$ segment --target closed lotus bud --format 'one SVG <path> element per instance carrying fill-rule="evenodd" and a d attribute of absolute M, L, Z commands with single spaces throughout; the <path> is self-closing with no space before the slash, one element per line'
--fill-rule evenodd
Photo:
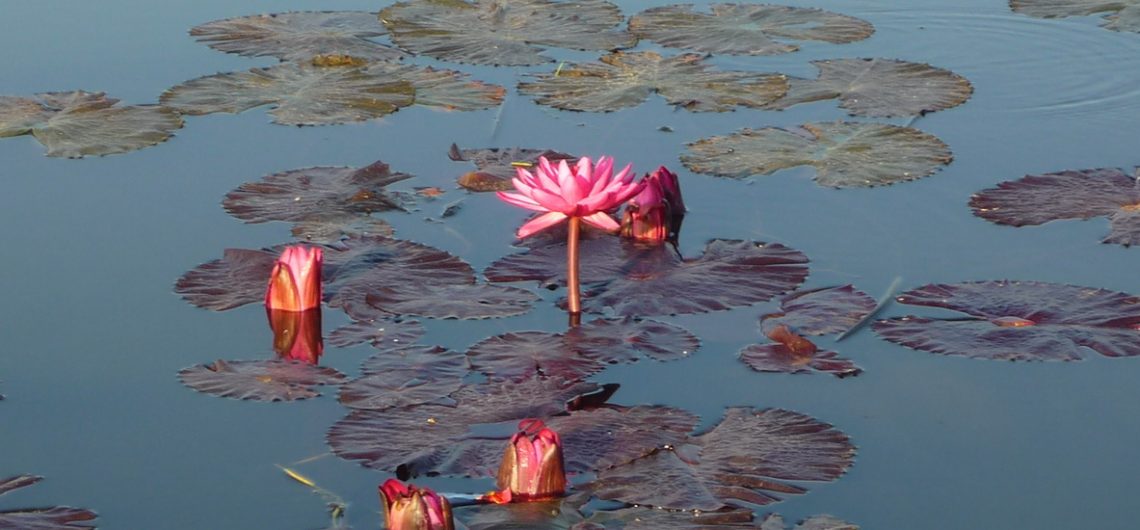
<path fill-rule="evenodd" d="M 566 479 L 560 438 L 555 432 L 547 428 L 541 420 L 531 419 L 519 422 L 519 432 L 512 436 L 499 470 L 497 484 L 501 492 L 500 496 L 512 502 L 548 499 L 564 495 L 566 487 Z"/>
<path fill-rule="evenodd" d="M 389 479 L 379 487 L 380 498 L 385 508 L 387 530 L 455 530 L 450 504 L 447 499 L 428 488 L 419 488 L 411 484 L 406 485 L 396 479 Z"/>
<path fill-rule="evenodd" d="M 645 186 L 642 191 L 627 202 L 622 221 L 621 236 L 637 241 L 651 243 L 660 243 L 666 241 L 676 241 L 685 210 L 677 176 L 662 166 L 653 173 L 644 178 Z"/>
<path fill-rule="evenodd" d="M 323 343 L 321 325 L 321 315 L 320 308 L 300 312 L 272 309 L 267 309 L 269 323 L 274 335 L 273 348 L 280 358 L 300 361 L 316 365 L 323 352 Z"/>
<path fill-rule="evenodd" d="M 682 215 L 686 212 L 677 175 L 662 165 L 649 177 L 658 181 L 665 200 L 669 206 L 671 215 Z"/>
<path fill-rule="evenodd" d="M 321 278 L 322 250 L 317 247 L 287 246 L 275 263 L 270 276 L 265 301 L 266 308 L 293 311 L 302 311 L 319 307 L 321 302 Z"/>

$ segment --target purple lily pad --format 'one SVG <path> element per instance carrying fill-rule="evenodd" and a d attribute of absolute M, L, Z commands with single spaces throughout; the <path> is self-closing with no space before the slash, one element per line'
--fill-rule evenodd
<path fill-rule="evenodd" d="M 576 157 L 555 151 L 542 149 L 513 148 L 460 149 L 456 144 L 452 144 L 448 157 L 454 161 L 470 161 L 476 165 L 477 171 L 467 173 L 458 178 L 458 184 L 464 188 L 476 192 L 505 191 L 515 190 L 511 179 L 516 176 L 518 167 L 530 167 L 537 164 L 538 158 L 543 157 L 552 162 L 565 160 L 570 163 L 576 162 Z"/>
<path fill-rule="evenodd" d="M 311 217 L 296 222 L 291 230 L 291 234 L 297 239 L 316 244 L 334 244 L 342 239 L 374 236 L 393 237 L 395 233 L 394 228 L 385 220 L 371 216 L 355 214 L 336 214 L 326 215 L 316 214 Z"/>
<path fill-rule="evenodd" d="M 761 317 L 761 328 L 767 333 L 781 325 L 787 326 L 800 335 L 827 335 L 845 332 L 857 324 L 875 309 L 876 303 L 874 299 L 850 285 L 839 286 L 792 293 L 781 300 L 781 312 L 768 314 Z"/>
<path fill-rule="evenodd" d="M 273 250 L 225 249 L 223 258 L 205 263 L 186 273 L 176 282 L 174 291 L 195 306 L 216 311 L 223 311 L 258 301 L 264 298 L 269 276 L 274 262 L 279 254 Z"/>
<path fill-rule="evenodd" d="M 307 60 L 321 54 L 341 54 L 373 60 L 390 60 L 402 58 L 406 53 L 390 46 L 374 42 L 368 39 L 386 34 L 375 13 L 356 11 L 326 11 L 322 12 L 292 12 L 246 16 L 208 22 L 190 29 L 190 34 L 198 40 L 219 51 L 253 57 L 270 56 L 286 61 Z"/>
<path fill-rule="evenodd" d="M 355 321 L 334 330 L 328 335 L 328 343 L 333 346 L 342 348 L 349 347 L 366 342 L 378 348 L 397 347 L 414 343 L 424 335 L 425 331 L 422 325 L 416 320 L 411 320 L 387 318 L 377 318 L 361 321 Z"/>
<path fill-rule="evenodd" d="M 628 464 L 601 471 L 596 482 L 589 486 L 600 498 L 618 500 L 633 504 L 688 510 L 714 510 L 740 503 L 764 505 L 780 500 L 779 494 L 802 494 L 806 489 L 782 481 L 829 481 L 837 479 L 851 465 L 855 451 L 847 436 L 830 425 L 801 414 L 784 410 L 735 407 L 728 409 L 722 421 L 706 433 L 691 437 L 686 444 L 664 449 Z"/>
<path fill-rule="evenodd" d="M 363 363 L 363 375 L 341 385 L 339 401 L 349 408 L 379 410 L 403 406 L 437 402 L 458 390 L 468 369 L 466 357 L 462 354 L 436 346 L 411 345 L 404 347 L 387 348 L 375 354 Z"/>
<path fill-rule="evenodd" d="M 737 240 L 711 240 L 700 257 L 683 259 L 664 246 L 644 248 L 611 236 L 582 240 L 580 278 L 586 290 L 583 300 L 583 311 L 602 312 L 608 307 L 620 316 L 641 316 L 700 313 L 727 309 L 766 301 L 799 285 L 808 275 L 807 258 L 799 251 L 780 245 Z M 556 243 L 536 247 L 527 252 L 506 257 L 493 263 L 484 273 L 489 282 L 534 280 L 547 285 L 565 285 L 565 243 Z"/>
<path fill-rule="evenodd" d="M 528 312 L 538 298 L 533 292 L 519 288 L 482 284 L 463 284 L 441 285 L 408 284 L 400 286 L 378 286 L 366 293 L 365 304 L 376 310 L 395 315 L 407 315 L 443 319 L 479 319 L 515 316 Z M 346 312 L 355 319 L 362 315 L 346 306 Z"/>
<path fill-rule="evenodd" d="M 94 512 L 84 509 L 59 506 L 34 508 L 0 511 L 0 529 L 25 530 L 59 530 L 92 529 L 97 526 L 92 522 L 97 516 Z M 40 482 L 44 477 L 24 474 L 5 478 L 0 476 L 0 495 Z"/>
<path fill-rule="evenodd" d="M 768 332 L 767 336 L 775 342 L 767 344 L 751 344 L 740 351 L 740 359 L 756 371 L 765 372 L 798 373 L 810 373 L 814 371 L 829 373 L 840 378 L 859 374 L 863 370 L 847 359 L 839 358 L 836 352 L 820 350 L 809 340 L 792 332 L 788 326 L 780 325 Z"/>
<path fill-rule="evenodd" d="M 345 379 L 344 375 L 332 368 L 316 366 L 306 363 L 275 360 L 235 361 L 218 360 L 213 363 L 189 367 L 179 371 L 179 377 L 185 385 L 197 391 L 216 396 L 244 400 L 267 401 L 290 401 L 315 397 L 321 395 L 313 388 L 319 385 L 338 385 Z"/>
<path fill-rule="evenodd" d="M 1101 26 L 1114 31 L 1140 32 L 1140 2 L 1134 0 L 1009 0 L 1010 8 L 1015 12 L 1038 18 L 1062 18 L 1076 16 L 1084 16 L 1103 13 L 1104 19 Z"/>
<path fill-rule="evenodd" d="M 44 477 L 24 474 L 5 478 L 0 478 L 0 495 L 25 487 L 35 484 L 43 480 Z"/>
<path fill-rule="evenodd" d="M 995 223 L 1017 227 L 1043 224 L 1049 221 L 1067 219 L 1089 219 L 1095 217 L 1109 217 L 1112 232 L 1101 241 L 1128 246 L 1140 243 L 1140 223 L 1137 219 L 1137 213 L 1140 209 L 1140 186 L 1137 179 L 1140 173 L 1130 175 L 1117 168 L 1096 169 L 1060 172 L 1026 176 L 1018 180 L 1000 183 L 997 187 L 981 191 L 971 198 L 970 205 L 976 215 Z"/>
<path fill-rule="evenodd" d="M 634 362 L 644 355 L 656 361 L 671 361 L 689 357 L 700 348 L 700 340 L 689 331 L 681 327 L 653 320 L 626 317 L 619 319 L 595 319 L 584 325 L 572 328 L 564 334 L 564 341 L 576 348 L 585 356 L 610 364 Z"/>
<path fill-rule="evenodd" d="M 1084 359 L 1088 349 L 1109 357 L 1140 356 L 1140 298 L 1129 294 L 1093 288 L 1040 282 L 984 281 L 953 284 L 932 284 L 902 294 L 896 300 L 903 304 L 945 308 L 969 315 L 953 318 L 930 318 L 911 316 L 878 321 L 873 324 L 873 329 L 887 340 L 915 349 L 936 353 L 997 360 L 1043 361 L 1048 360 L 1073 361 Z"/>

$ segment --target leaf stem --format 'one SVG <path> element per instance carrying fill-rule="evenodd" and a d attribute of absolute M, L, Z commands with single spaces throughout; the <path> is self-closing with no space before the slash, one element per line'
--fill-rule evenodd
<path fill-rule="evenodd" d="M 569 222 L 567 254 L 568 264 L 567 278 L 568 296 L 568 311 L 571 316 L 571 324 L 573 327 L 576 314 L 580 316 L 581 308 L 579 278 L 579 243 L 580 219 L 576 216 L 570 216 Z"/>

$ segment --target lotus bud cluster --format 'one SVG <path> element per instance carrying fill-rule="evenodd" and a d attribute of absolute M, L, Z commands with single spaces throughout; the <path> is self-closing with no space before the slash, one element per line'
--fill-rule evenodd
<path fill-rule="evenodd" d="M 643 190 L 627 202 L 621 225 L 621 236 L 637 241 L 654 244 L 676 240 L 685 211 L 677 176 L 662 165 L 653 173 L 646 176 L 643 180 L 645 186 Z"/>
<path fill-rule="evenodd" d="M 301 311 L 318 308 L 322 300 L 321 282 L 322 250 L 318 247 L 295 246 L 287 246 L 275 263 L 271 273 L 264 303 L 269 310 Z"/>
<path fill-rule="evenodd" d="M 381 501 L 385 508 L 386 525 L 389 530 L 455 530 L 450 504 L 447 499 L 428 488 L 419 488 L 410 484 L 406 484 L 394 479 L 389 479 L 379 487 Z"/>
<path fill-rule="evenodd" d="M 522 502 L 554 498 L 563 495 L 566 489 L 566 480 L 561 442 L 558 434 L 546 427 L 542 420 L 528 419 L 519 423 L 519 432 L 513 435 L 506 450 L 498 473 L 497 484 L 499 491 L 493 494 L 493 502 Z"/>

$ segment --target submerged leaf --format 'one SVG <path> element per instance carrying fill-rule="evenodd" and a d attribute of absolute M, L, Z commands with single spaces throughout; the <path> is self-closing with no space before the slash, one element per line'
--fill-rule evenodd
<path fill-rule="evenodd" d="M 1051 360 L 1072 361 L 1084 359 L 1088 349 L 1109 357 L 1140 356 L 1140 297 L 1101 289 L 1039 282 L 983 281 L 952 284 L 932 284 L 904 293 L 897 298 L 898 303 L 950 309 L 969 316 L 942 319 L 911 316 L 878 321 L 873 326 L 874 330 L 889 341 L 922 351 L 984 359 L 1038 361 Z"/>
<path fill-rule="evenodd" d="M 1140 32 L 1140 0 L 1010 0 L 1009 4 L 1013 11 L 1040 18 L 1059 18 L 1075 16 L 1084 16 L 1102 13 L 1106 13 L 1102 27 L 1116 31 Z"/>
<path fill-rule="evenodd" d="M 821 41 L 833 43 L 848 43 L 868 38 L 874 31 L 873 26 L 864 20 L 819 9 L 774 5 L 736 4 L 712 4 L 709 13 L 696 12 L 692 4 L 679 4 L 648 9 L 632 17 L 629 24 L 631 31 L 641 38 L 652 40 L 664 46 L 682 48 L 715 54 L 750 55 L 770 55 L 796 51 L 799 47 L 776 39 Z"/>
<path fill-rule="evenodd" d="M 173 131 L 182 127 L 183 123 L 179 115 L 167 107 L 151 105 L 133 106 L 116 106 L 119 100 L 101 93 L 75 91 L 41 93 L 29 98 L 10 96 L 0 96 L 0 138 L 30 134 L 47 148 L 47 156 L 77 158 L 88 155 L 104 155 L 128 152 L 161 143 L 171 137 Z"/>
<path fill-rule="evenodd" d="M 789 78 L 789 89 L 784 97 L 768 105 L 772 109 L 784 109 L 797 104 L 839 98 L 841 106 L 852 115 L 879 117 L 916 116 L 957 106 L 965 102 L 974 91 L 969 81 L 953 72 L 926 64 L 887 59 L 856 58 L 811 61 L 820 71 L 818 79 Z"/>
<path fill-rule="evenodd" d="M 267 401 L 290 401 L 315 397 L 320 395 L 313 387 L 320 385 L 338 385 L 346 378 L 343 374 L 331 368 L 312 365 L 307 363 L 275 360 L 239 361 L 218 360 L 213 363 L 185 368 L 179 372 L 179 379 L 187 386 L 200 392 L 217 396 L 244 400 Z"/>
<path fill-rule="evenodd" d="M 520 93 L 536 96 L 537 103 L 565 110 L 604 112 L 640 105 L 653 93 L 658 93 L 670 104 L 692 111 L 731 111 L 737 106 L 756 108 L 769 104 L 784 95 L 788 87 L 786 77 L 780 74 L 764 74 L 734 71 L 716 71 L 704 62 L 705 55 L 689 54 L 664 58 L 657 52 L 615 52 L 600 59 L 601 63 L 588 63 L 560 67 L 556 73 L 535 74 L 537 81 L 519 84 Z"/>
<path fill-rule="evenodd" d="M 324 11 L 320 12 L 290 12 L 239 17 L 214 21 L 194 27 L 189 31 L 198 41 L 220 51 L 253 57 L 272 56 L 284 61 L 307 60 L 321 54 L 340 54 L 374 60 L 387 60 L 398 59 L 406 55 L 400 50 L 367 39 L 386 34 L 375 13 L 356 11 Z"/>
<path fill-rule="evenodd" d="M 476 64 L 514 66 L 538 64 L 552 60 L 539 54 L 541 46 L 560 47 L 587 50 L 608 50 L 633 46 L 637 41 L 632 35 L 613 29 L 624 20 L 617 6 L 601 0 L 578 0 L 571 2 L 544 0 L 412 0 L 397 3 L 381 11 L 380 18 L 396 44 L 415 53 L 446 61 Z"/>
<path fill-rule="evenodd" d="M 823 186 L 839 188 L 878 186 L 913 180 L 931 175 L 953 160 L 949 148 L 936 137 L 912 128 L 876 123 L 834 122 L 830 123 L 809 123 L 792 130 L 770 127 L 757 130 L 746 129 L 730 135 L 702 139 L 688 145 L 689 153 L 681 156 L 681 161 L 694 172 L 734 178 L 743 178 L 756 174 L 767 175 L 782 169 L 811 164 L 816 170 L 815 182 Z"/>
<path fill-rule="evenodd" d="M 475 164 L 479 171 L 465 173 L 457 180 L 460 186 L 473 192 L 506 191 L 515 190 L 511 180 L 515 177 L 519 167 L 530 167 L 537 164 L 538 158 L 543 157 L 553 163 L 563 159 L 572 164 L 576 161 L 576 157 L 551 150 L 520 148 L 459 149 L 456 144 L 452 144 L 448 157 L 454 161 L 469 161 Z"/>
<path fill-rule="evenodd" d="M 462 354 L 435 346 L 410 346 L 385 348 L 363 362 L 363 375 L 341 385 L 339 401 L 349 408 L 379 410 L 403 406 L 437 402 L 458 390 L 467 371 L 466 357 Z"/>

